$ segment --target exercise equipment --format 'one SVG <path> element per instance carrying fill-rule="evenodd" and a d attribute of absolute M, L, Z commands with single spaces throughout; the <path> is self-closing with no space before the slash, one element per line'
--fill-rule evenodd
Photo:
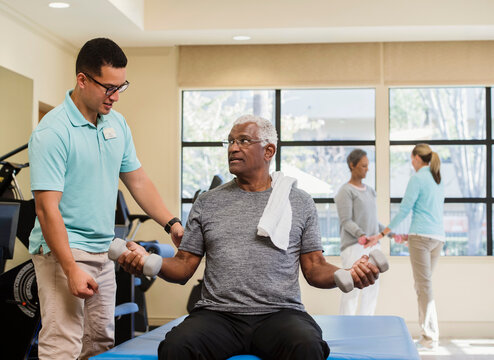
<path fill-rule="evenodd" d="M 162 261 L 162 257 L 158 255 L 154 254 L 150 254 L 144 258 L 143 273 L 144 275 L 153 277 L 157 275 L 161 268 Z M 124 239 L 115 238 L 112 242 L 108 251 L 108 255 L 111 260 L 116 261 L 125 251 L 129 251 L 125 244 L 127 243 Z"/>
<path fill-rule="evenodd" d="M 9 359 L 27 359 L 37 354 L 36 340 L 40 325 L 40 317 L 36 278 L 33 263 L 29 260 L 5 272 L 5 261 L 13 257 L 16 236 L 27 249 L 29 245 L 29 235 L 34 225 L 35 215 L 34 199 L 25 201 L 16 177 L 21 170 L 29 165 L 29 163 L 21 164 L 6 161 L 4 160 L 27 148 L 27 143 L 0 157 L 0 239 L 2 251 L 0 258 L 0 317 L 4 326 L 0 326 L 0 338 L 2 342 L 2 358 Z"/>
<path fill-rule="evenodd" d="M 343 269 L 338 269 L 334 274 L 335 282 L 338 287 L 345 293 L 352 291 L 354 287 L 354 283 L 350 271 Z M 376 249 L 371 251 L 369 255 L 369 262 L 378 267 L 379 271 L 382 273 L 389 269 L 389 264 L 384 254 L 380 250 Z"/>
<path fill-rule="evenodd" d="M 36 342 L 37 334 L 40 327 L 40 314 L 36 280 L 34 266 L 31 260 L 30 260 L 4 273 L 0 277 L 0 316 L 3 325 L 0 328 L 0 339 L 4 345 L 2 348 L 2 358 L 7 359 L 26 359 L 31 354 Z"/>
<path fill-rule="evenodd" d="M 21 164 L 11 162 L 3 161 L 7 158 L 14 155 L 27 148 L 29 144 L 25 144 L 15 149 L 4 155 L 0 156 L 0 165 L 3 165 L 0 169 L 0 198 L 17 198 L 23 200 L 24 198 L 21 191 L 17 181 L 16 176 L 21 170 L 21 169 L 29 166 L 29 163 Z"/>
<path fill-rule="evenodd" d="M 29 163 L 21 164 L 6 161 L 4 160 L 14 155 L 27 148 L 27 143 L 0 157 L 0 202 L 9 204 L 2 205 L 3 211 L 9 211 L 17 207 L 18 216 L 15 224 L 12 224 L 11 228 L 23 244 L 24 246 L 29 247 L 29 235 L 34 225 L 35 217 L 35 212 L 34 199 L 28 200 L 24 200 L 22 192 L 17 181 L 17 175 L 22 169 L 29 166 Z M 7 239 L 4 235 L 0 241 L 4 242 L 0 247 L 4 251 L 0 256 L 0 274 L 3 273 L 6 259 L 12 259 L 13 255 L 15 241 L 15 237 Z M 5 241 L 10 241 L 10 244 L 6 245 Z M 0 220 L 5 222 L 5 217 L 0 214 L 4 220 Z"/>
<path fill-rule="evenodd" d="M 0 272 L 4 272 L 5 260 L 13 258 L 17 227 L 18 225 L 18 220 L 20 209 L 20 203 L 4 202 L 0 202 Z"/>
<path fill-rule="evenodd" d="M 327 342 L 331 350 L 328 360 L 346 359 L 361 360 L 421 360 L 403 318 L 395 316 L 347 316 L 315 315 L 313 317 L 322 330 L 323 339 Z M 93 360 L 119 360 L 123 359 L 144 360 L 158 360 L 157 351 L 159 344 L 165 337 L 166 333 L 183 321 L 187 316 L 183 316 L 141 336 L 128 341 L 106 352 L 91 358 Z M 256 356 L 244 354 L 231 357 L 230 360 L 260 360 Z"/>

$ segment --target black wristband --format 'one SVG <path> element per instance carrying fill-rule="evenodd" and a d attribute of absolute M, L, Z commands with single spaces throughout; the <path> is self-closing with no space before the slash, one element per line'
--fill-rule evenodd
<path fill-rule="evenodd" d="M 381 234 L 383 238 L 387 235 L 384 234 L 384 231 L 383 231 L 379 234 Z"/>
<path fill-rule="evenodd" d="M 182 224 L 179 218 L 175 217 L 174 217 L 165 225 L 164 230 L 169 234 L 170 234 L 171 228 L 174 224 L 178 222 L 178 223 Z"/>

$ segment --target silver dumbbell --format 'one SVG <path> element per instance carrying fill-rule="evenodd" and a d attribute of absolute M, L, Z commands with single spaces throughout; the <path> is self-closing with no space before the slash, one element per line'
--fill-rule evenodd
<path fill-rule="evenodd" d="M 143 267 L 143 274 L 147 276 L 153 277 L 158 274 L 161 268 L 162 262 L 162 257 L 156 254 L 151 254 L 145 257 L 145 261 Z M 108 256 L 111 260 L 116 261 L 124 252 L 128 250 L 126 246 L 126 241 L 119 238 L 115 238 L 111 244 L 108 252 Z"/>
<path fill-rule="evenodd" d="M 335 272 L 334 276 L 336 285 L 345 293 L 352 291 L 354 287 L 354 283 L 350 271 L 344 269 L 340 269 Z M 376 249 L 371 251 L 369 255 L 369 262 L 378 267 L 381 274 L 389 269 L 389 264 L 384 254 L 380 250 Z"/>

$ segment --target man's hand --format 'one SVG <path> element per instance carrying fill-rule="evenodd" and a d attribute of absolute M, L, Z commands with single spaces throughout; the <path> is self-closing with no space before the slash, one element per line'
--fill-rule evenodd
<path fill-rule="evenodd" d="M 379 276 L 379 270 L 376 266 L 369 262 L 369 258 L 367 255 L 363 255 L 361 258 L 354 263 L 351 269 L 349 269 L 353 279 L 355 287 L 361 289 L 375 283 Z"/>
<path fill-rule="evenodd" d="M 179 247 L 184 233 L 184 229 L 180 223 L 179 222 L 175 222 L 177 223 L 173 224 L 170 230 L 170 234 L 173 242 L 177 248 Z"/>
<path fill-rule="evenodd" d="M 367 248 L 376 245 L 379 241 L 381 237 L 380 234 L 376 234 L 376 235 L 371 236 L 366 239 L 368 240 L 367 242 L 364 246 L 364 248 Z"/>
<path fill-rule="evenodd" d="M 67 280 L 69 289 L 73 295 L 80 298 L 85 299 L 92 297 L 96 293 L 98 293 L 98 285 L 94 279 L 94 278 L 84 271 L 76 264 L 68 273 L 67 276 Z"/>
<path fill-rule="evenodd" d="M 118 263 L 122 266 L 124 270 L 132 274 L 137 275 L 142 275 L 143 268 L 146 256 L 150 255 L 142 246 L 132 241 L 128 241 L 126 245 L 129 251 L 124 252 L 118 259 Z"/>

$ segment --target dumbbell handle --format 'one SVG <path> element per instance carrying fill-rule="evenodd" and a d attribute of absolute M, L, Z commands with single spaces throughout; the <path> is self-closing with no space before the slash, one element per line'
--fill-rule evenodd
<path fill-rule="evenodd" d="M 344 269 L 338 269 L 334 274 L 335 283 L 342 291 L 346 293 L 350 292 L 354 288 L 354 284 L 353 279 L 350 272 Z M 369 255 L 369 262 L 378 267 L 379 271 L 382 273 L 389 269 L 389 264 L 384 254 L 380 250 L 376 249 L 371 251 Z"/>
<path fill-rule="evenodd" d="M 147 276 L 153 277 L 157 275 L 161 269 L 162 261 L 162 257 L 156 254 L 151 254 L 145 257 L 143 268 L 143 274 Z M 111 260 L 116 261 L 125 251 L 129 250 L 126 245 L 126 241 L 119 238 L 115 238 L 112 242 L 108 251 L 108 255 Z"/>

